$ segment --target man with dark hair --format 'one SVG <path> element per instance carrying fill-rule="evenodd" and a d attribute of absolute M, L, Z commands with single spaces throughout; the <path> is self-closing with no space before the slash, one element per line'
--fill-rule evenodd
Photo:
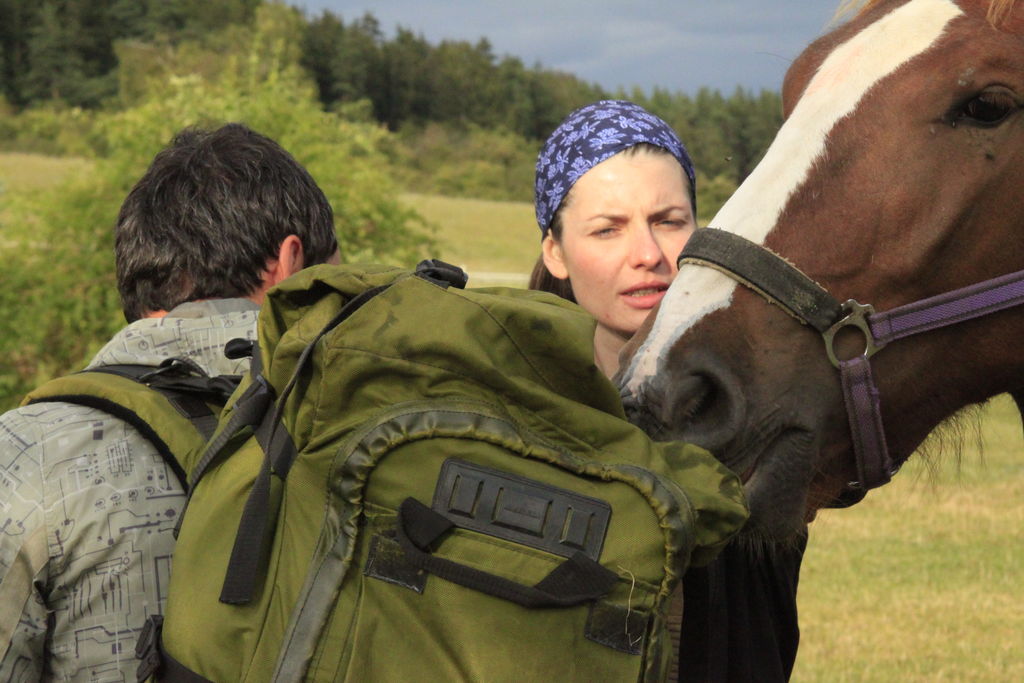
<path fill-rule="evenodd" d="M 125 199 L 116 223 L 115 250 L 118 287 L 126 317 L 130 323 L 152 311 L 168 310 L 183 302 L 214 298 L 247 297 L 261 288 L 264 266 L 277 258 L 283 242 L 290 235 L 298 238 L 287 247 L 301 246 L 298 256 L 310 263 L 323 263 L 338 251 L 331 208 L 313 178 L 279 145 L 239 124 L 229 124 L 212 133 L 191 129 L 182 130 L 169 147 L 157 155 L 148 171 Z"/>
<path fill-rule="evenodd" d="M 0 681 L 54 679 L 125 680 L 135 677 L 134 643 L 148 615 L 162 612 L 174 540 L 172 532 L 184 501 L 182 486 L 157 448 L 132 425 L 96 408 L 61 402 L 33 403 L 0 416 Z M 115 228 L 117 282 L 128 324 L 95 357 L 88 368 L 133 365 L 157 367 L 168 358 L 179 358 L 210 376 L 243 373 L 248 361 L 225 358 L 224 345 L 233 338 L 254 339 L 257 310 L 268 288 L 307 265 L 338 260 L 331 207 L 309 173 L 275 142 L 241 125 L 230 124 L 214 131 L 183 130 L 155 160 L 124 201 Z"/>

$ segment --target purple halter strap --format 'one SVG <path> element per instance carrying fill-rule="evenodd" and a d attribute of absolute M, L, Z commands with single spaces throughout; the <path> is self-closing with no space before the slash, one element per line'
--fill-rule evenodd
<path fill-rule="evenodd" d="M 859 485 L 865 489 L 875 488 L 888 482 L 896 470 L 886 445 L 880 411 L 879 394 L 872 377 L 868 359 L 889 342 L 983 316 L 1024 303 L 1024 270 L 904 305 L 882 313 L 874 313 L 870 306 L 862 306 L 851 300 L 843 306 L 852 313 L 838 322 L 825 335 L 829 358 L 840 371 L 847 412 L 858 463 Z M 832 348 L 832 339 L 840 327 L 851 325 L 866 329 L 855 320 L 861 317 L 867 322 L 866 349 L 860 356 L 838 362 Z"/>
<path fill-rule="evenodd" d="M 689 263 L 713 267 L 751 288 L 768 300 L 781 306 L 797 319 L 822 333 L 829 359 L 840 371 L 842 387 L 857 464 L 858 480 L 847 484 L 848 491 L 855 494 L 886 484 L 898 468 L 888 453 L 881 415 L 879 393 L 872 376 L 869 358 L 891 341 L 979 317 L 1024 303 L 1024 271 L 1016 272 L 898 307 L 883 313 L 875 313 L 873 307 L 850 300 L 841 305 L 825 290 L 783 259 L 766 248 L 735 234 L 711 228 L 695 232 L 679 257 L 679 264 Z M 865 349 L 859 356 L 841 361 L 835 353 L 834 340 L 838 330 L 850 326 L 856 327 L 865 335 Z"/>

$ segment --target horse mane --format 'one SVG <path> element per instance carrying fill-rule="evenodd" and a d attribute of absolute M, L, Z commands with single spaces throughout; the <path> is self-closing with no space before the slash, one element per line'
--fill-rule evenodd
<path fill-rule="evenodd" d="M 854 18 L 866 12 L 884 0 L 843 0 L 837 9 L 833 19 L 833 24 L 847 18 Z M 1013 10 L 1019 0 L 990 0 L 987 16 L 988 21 L 996 28 L 1000 28 Z"/>

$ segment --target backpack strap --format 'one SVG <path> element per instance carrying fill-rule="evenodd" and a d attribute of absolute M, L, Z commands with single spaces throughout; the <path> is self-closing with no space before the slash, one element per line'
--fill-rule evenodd
<path fill-rule="evenodd" d="M 136 670 L 136 682 L 141 683 L 157 674 L 160 681 L 167 683 L 214 683 L 188 668 L 168 653 L 163 646 L 162 639 L 163 615 L 152 615 L 147 618 L 136 644 L 135 657 L 141 661 Z"/>
<path fill-rule="evenodd" d="M 608 594 L 618 581 L 618 574 L 604 567 L 581 551 L 577 551 L 533 586 L 520 584 L 496 574 L 434 555 L 432 549 L 457 526 L 443 514 L 409 496 L 400 505 L 397 518 L 396 537 L 405 554 L 405 558 L 416 568 L 457 584 L 528 608 L 569 607 L 596 600 Z"/>
<path fill-rule="evenodd" d="M 209 405 L 222 405 L 239 380 L 235 376 L 209 377 L 191 361 L 184 359 L 169 359 L 160 366 L 128 365 L 102 366 L 49 381 L 29 394 L 21 405 L 28 405 L 45 402 L 61 402 L 84 406 L 103 411 L 129 424 L 151 443 L 167 464 L 183 488 L 187 482 L 186 471 L 201 450 L 216 424 L 217 414 Z"/>
<path fill-rule="evenodd" d="M 89 371 L 107 373 L 134 380 L 162 394 L 180 414 L 189 420 L 206 441 L 210 439 L 216 428 L 219 410 L 215 412 L 208 404 L 213 403 L 219 407 L 223 406 L 240 381 L 240 376 L 222 376 L 210 377 L 195 363 L 186 359 L 173 358 L 166 361 L 157 368 L 140 365 L 112 365 L 93 368 Z"/>
<path fill-rule="evenodd" d="M 390 284 L 369 289 L 350 299 L 306 347 L 297 361 L 292 375 L 277 399 L 273 401 L 273 389 L 262 375 L 262 363 L 254 359 L 252 383 L 239 399 L 227 426 L 210 445 L 193 475 L 190 491 L 209 467 L 219 456 L 227 442 L 244 427 L 251 427 L 264 455 L 263 463 L 244 506 L 219 601 L 228 604 L 246 604 L 252 600 L 269 545 L 264 542 L 277 513 L 281 497 L 273 495 L 272 474 L 284 481 L 297 453 L 293 440 L 280 421 L 287 400 L 310 360 L 319 341 L 367 302 L 387 289 Z"/>

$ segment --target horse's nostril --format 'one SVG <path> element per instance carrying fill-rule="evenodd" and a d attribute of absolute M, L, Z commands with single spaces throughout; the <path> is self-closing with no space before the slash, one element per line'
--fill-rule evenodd
<path fill-rule="evenodd" d="M 745 402 L 738 383 L 729 371 L 712 362 L 704 362 L 676 381 L 667 401 L 662 407 L 661 418 L 668 426 L 673 435 L 696 443 L 720 454 L 725 451 L 738 435 L 745 413 Z"/>
<path fill-rule="evenodd" d="M 674 414 L 668 422 L 682 428 L 691 422 L 700 418 L 701 414 L 707 410 L 710 404 L 714 399 L 714 389 L 712 384 L 704 377 L 700 375 L 692 375 L 683 379 L 678 386 L 677 402 L 673 409 Z"/>

